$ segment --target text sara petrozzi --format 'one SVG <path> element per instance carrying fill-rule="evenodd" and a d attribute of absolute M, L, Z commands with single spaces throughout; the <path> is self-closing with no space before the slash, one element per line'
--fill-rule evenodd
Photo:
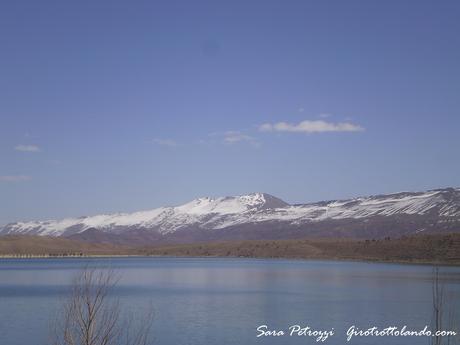
<path fill-rule="evenodd" d="M 316 342 L 322 342 L 326 341 L 329 337 L 334 335 L 334 329 L 332 328 L 328 330 L 322 330 L 314 329 L 309 326 L 302 326 L 297 324 L 289 326 L 286 330 L 277 330 L 269 329 L 267 325 L 260 325 L 257 329 L 257 337 L 266 337 L 270 336 L 274 337 L 287 336 L 302 336 L 315 338 Z"/>
<path fill-rule="evenodd" d="M 405 325 L 401 327 L 394 326 L 390 326 L 383 328 L 373 326 L 361 329 L 352 324 L 343 335 L 345 338 L 346 342 L 350 342 L 354 337 L 439 337 L 457 337 L 457 332 L 453 330 L 444 330 L 430 331 L 428 326 L 417 330 L 411 330 Z M 257 327 L 256 332 L 257 330 L 256 338 L 269 337 L 281 337 L 285 336 L 296 337 L 311 337 L 317 342 L 324 342 L 330 337 L 334 336 L 335 334 L 334 328 L 323 330 L 313 328 L 307 325 L 301 325 L 295 324 L 283 329 L 273 329 L 264 324 Z"/>

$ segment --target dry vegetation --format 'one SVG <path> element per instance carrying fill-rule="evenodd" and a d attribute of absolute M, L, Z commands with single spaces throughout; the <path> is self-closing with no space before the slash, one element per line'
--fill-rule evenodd
<path fill-rule="evenodd" d="M 126 247 L 118 246 L 107 244 L 94 244 L 72 240 L 64 238 L 49 237 L 43 236 L 26 236 L 9 235 L 5 236 L 0 236 L 0 255 L 5 256 L 70 256 L 93 255 L 121 255 L 130 253 L 130 249 Z"/>
<path fill-rule="evenodd" d="M 398 239 L 368 240 L 313 239 L 291 240 L 229 242 L 168 246 L 144 248 L 142 253 L 148 255 L 197 256 L 243 257 L 278 258 L 359 260 L 368 261 L 403 262 L 460 264 L 460 234 L 451 234 L 449 235 L 434 235 L 416 236 Z"/>
<path fill-rule="evenodd" d="M 269 240 L 215 242 L 211 243 L 134 247 L 118 246 L 107 244 L 94 244 L 61 238 L 20 236 L 6 236 L 0 237 L 0 255 L 7 256 L 51 256 L 140 255 L 169 256 L 257 257 L 264 258 L 322 259 L 425 263 L 439 263 L 460 265 L 460 233 L 441 235 L 420 235 L 395 239 L 388 238 L 377 240 L 323 239 Z"/>

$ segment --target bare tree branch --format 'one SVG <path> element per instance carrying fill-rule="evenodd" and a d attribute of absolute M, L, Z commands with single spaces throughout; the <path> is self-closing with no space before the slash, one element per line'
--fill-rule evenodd
<path fill-rule="evenodd" d="M 445 284 L 441 281 L 439 267 L 433 267 L 432 298 L 433 312 L 432 321 L 433 333 L 440 331 L 444 331 L 448 330 L 450 331 L 454 330 L 456 311 L 453 299 L 446 293 Z M 459 338 L 451 335 L 445 336 L 435 335 L 430 340 L 431 345 L 449 345 L 457 342 Z"/>
<path fill-rule="evenodd" d="M 74 279 L 70 296 L 63 304 L 59 317 L 54 324 L 52 345 L 145 345 L 150 344 L 149 338 L 153 321 L 153 309 L 151 306 L 146 316 L 138 320 L 135 329 L 132 314 L 122 323 L 120 319 L 121 308 L 119 299 L 109 295 L 120 279 L 114 271 L 85 267 Z"/>

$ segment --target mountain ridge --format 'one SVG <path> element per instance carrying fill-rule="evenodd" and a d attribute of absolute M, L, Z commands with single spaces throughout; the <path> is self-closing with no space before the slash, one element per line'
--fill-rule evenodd
<path fill-rule="evenodd" d="M 205 241 L 209 239 L 238 239 L 291 238 L 305 235 L 331 237 L 382 237 L 388 235 L 402 235 L 421 232 L 460 231 L 460 189 L 451 187 L 420 192 L 402 192 L 359 197 L 348 199 L 323 201 L 292 205 L 276 197 L 266 193 L 251 193 L 245 195 L 213 198 L 209 197 L 198 198 L 178 206 L 161 207 L 149 210 L 126 213 L 103 214 L 92 216 L 54 220 L 10 223 L 0 228 L 0 235 L 10 234 L 75 237 L 83 237 L 90 242 L 92 237 L 103 242 L 105 237 L 109 243 L 122 239 L 129 242 L 130 234 L 137 238 L 143 238 L 152 241 L 172 240 L 177 243 L 183 238 L 185 242 L 197 240 Z"/>

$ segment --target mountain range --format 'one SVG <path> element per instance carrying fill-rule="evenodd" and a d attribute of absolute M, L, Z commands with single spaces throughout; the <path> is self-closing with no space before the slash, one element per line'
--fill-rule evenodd
<path fill-rule="evenodd" d="M 106 214 L 58 220 L 16 222 L 0 227 L 0 235 L 33 235 L 71 238 L 99 243 L 134 244 L 159 243 L 182 243 L 233 240 L 266 239 L 287 239 L 309 237 L 342 237 L 366 239 L 376 239 L 388 237 L 398 237 L 420 233 L 443 233 L 460 231 L 460 188 L 446 188 L 419 192 L 403 192 L 391 194 L 360 197 L 344 200 L 333 200 L 302 204 L 290 204 L 274 196 L 264 193 L 255 193 L 239 196 L 213 198 L 209 197 L 199 198 L 179 206 L 158 208 L 131 213 Z"/>

